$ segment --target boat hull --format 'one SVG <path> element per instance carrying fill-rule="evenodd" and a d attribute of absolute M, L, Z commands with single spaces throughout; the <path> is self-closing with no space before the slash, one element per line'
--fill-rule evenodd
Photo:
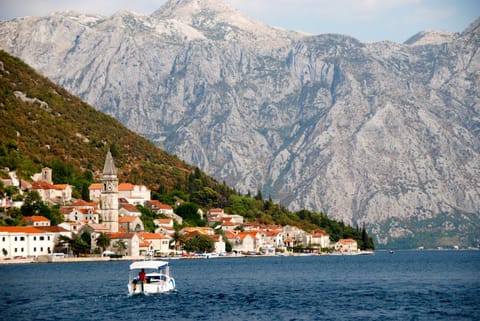
<path fill-rule="evenodd" d="M 175 289 L 175 282 L 173 278 L 171 278 L 168 280 L 160 282 L 148 283 L 136 283 L 130 282 L 128 285 L 128 291 L 130 295 L 137 294 L 152 294 L 163 293 L 171 291 Z"/>

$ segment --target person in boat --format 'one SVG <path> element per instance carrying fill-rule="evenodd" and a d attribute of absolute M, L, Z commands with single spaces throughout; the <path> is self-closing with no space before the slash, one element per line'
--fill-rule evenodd
<path fill-rule="evenodd" d="M 142 293 L 144 290 L 144 284 L 146 281 L 146 274 L 144 269 L 140 269 L 142 270 L 139 273 L 139 280 L 141 284 Z"/>

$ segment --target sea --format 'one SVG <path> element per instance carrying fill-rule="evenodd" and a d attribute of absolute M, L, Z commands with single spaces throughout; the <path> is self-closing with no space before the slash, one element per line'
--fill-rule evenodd
<path fill-rule="evenodd" d="M 171 273 L 177 284 L 176 291 L 162 294 L 128 296 L 127 289 L 129 261 L 16 264 L 0 265 L 0 320 L 10 321 L 19 320 L 174 320 L 346 320 L 480 320 L 480 251 L 397 251 L 393 253 L 378 251 L 372 255 L 340 256 L 253 257 L 169 260 Z"/>

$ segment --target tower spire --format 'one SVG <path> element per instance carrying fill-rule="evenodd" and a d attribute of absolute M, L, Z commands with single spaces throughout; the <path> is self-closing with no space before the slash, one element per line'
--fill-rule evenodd
<path fill-rule="evenodd" d="M 103 171 L 103 175 L 111 175 L 116 176 L 117 169 L 116 168 L 114 164 L 112 155 L 111 154 L 110 150 L 109 150 L 106 156 L 106 158 Z"/>

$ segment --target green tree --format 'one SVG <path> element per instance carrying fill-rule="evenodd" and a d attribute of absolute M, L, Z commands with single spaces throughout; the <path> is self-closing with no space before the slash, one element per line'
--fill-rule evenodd
<path fill-rule="evenodd" d="M 55 246 L 54 251 L 57 252 L 61 252 L 67 254 L 69 254 L 70 249 L 72 248 L 73 241 L 74 240 L 64 235 L 60 235 L 58 240 Z"/>
<path fill-rule="evenodd" d="M 111 239 L 110 241 L 110 239 L 105 232 L 103 232 L 97 237 L 96 241 L 96 245 L 101 248 L 104 252 L 108 246 L 110 246 Z"/>
<path fill-rule="evenodd" d="M 137 205 L 137 209 L 139 209 L 141 213 L 140 219 L 142 220 L 144 226 L 144 230 L 150 232 L 154 232 L 155 230 L 155 225 L 153 221 L 159 216 L 154 212 L 147 208 L 140 205 Z"/>
<path fill-rule="evenodd" d="M 176 252 L 178 249 L 178 247 L 183 247 L 185 243 L 186 239 L 185 240 L 185 235 L 179 232 L 180 231 L 175 231 L 172 237 L 172 239 L 174 242 L 174 248 Z"/>
<path fill-rule="evenodd" d="M 255 197 L 256 200 L 263 200 L 263 196 L 260 190 L 259 191 L 258 189 L 257 194 Z"/>
<path fill-rule="evenodd" d="M 197 191 L 193 192 L 190 197 L 190 201 L 194 203 L 198 204 L 203 207 L 210 208 L 214 207 L 218 204 L 219 196 L 215 190 L 210 187 L 203 187 Z"/>
<path fill-rule="evenodd" d="M 90 195 L 89 188 L 90 184 L 86 183 L 83 183 L 82 185 L 81 196 L 82 199 L 88 201 L 90 201 Z"/>
<path fill-rule="evenodd" d="M 189 252 L 212 252 L 214 249 L 214 242 L 210 237 L 206 235 L 199 234 L 194 237 L 186 241 L 184 248 Z"/>
<path fill-rule="evenodd" d="M 116 253 L 120 255 L 124 255 L 123 254 L 127 248 L 127 247 L 126 243 L 122 240 L 117 240 L 114 244 L 114 248 L 117 249 Z"/>
<path fill-rule="evenodd" d="M 175 212 L 180 216 L 183 218 L 183 225 L 186 226 L 205 226 L 205 221 L 201 219 L 200 214 L 199 216 L 198 211 L 199 207 L 195 204 L 190 202 L 185 202 L 177 207 Z"/>
<path fill-rule="evenodd" d="M 85 232 L 80 235 L 82 236 L 80 236 L 83 241 L 87 244 L 90 249 L 91 247 L 91 233 L 90 233 L 87 231 L 85 231 Z"/>
<path fill-rule="evenodd" d="M 90 252 L 90 248 L 88 244 L 80 237 L 78 237 L 74 239 L 71 246 L 73 254 L 77 256 L 80 254 L 86 254 Z"/>
<path fill-rule="evenodd" d="M 37 191 L 31 191 L 26 194 L 23 204 L 21 207 L 21 211 L 23 215 L 23 216 L 42 215 L 40 214 L 42 207 L 43 209 L 43 203 Z"/>

